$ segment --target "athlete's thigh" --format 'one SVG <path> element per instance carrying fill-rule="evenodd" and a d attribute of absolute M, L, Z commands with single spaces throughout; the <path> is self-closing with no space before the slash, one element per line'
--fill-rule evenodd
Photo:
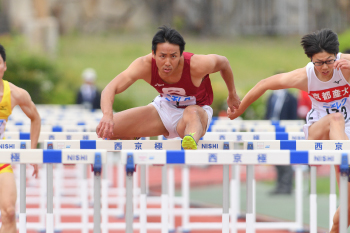
<path fill-rule="evenodd" d="M 311 125 L 308 130 L 308 139 L 311 140 L 329 140 L 329 136 L 330 126 L 331 115 L 330 114 L 323 117 L 319 120 Z"/>
<path fill-rule="evenodd" d="M 314 123 L 309 127 L 308 134 L 308 139 L 311 140 L 329 140 L 330 125 L 332 114 L 330 114 L 321 118 L 321 119 Z M 343 130 L 344 134 L 345 132 L 345 128 Z M 345 135 L 348 140 L 346 133 Z"/>
<path fill-rule="evenodd" d="M 153 105 L 149 104 L 150 105 L 130 109 L 114 114 L 113 121 L 114 119 L 114 138 L 131 137 L 143 137 L 148 136 L 167 135 L 167 131 L 156 109 Z"/>
<path fill-rule="evenodd" d="M 184 112 L 184 114 L 186 114 L 186 110 L 188 110 L 187 108 L 196 108 L 203 128 L 203 132 L 201 136 L 202 137 L 206 132 L 207 125 L 208 121 L 208 115 L 206 111 L 201 107 L 197 105 L 193 105 L 186 108 Z M 184 132 L 186 128 L 186 122 L 183 116 L 179 121 L 177 125 L 176 129 L 180 137 L 185 137 Z"/>
<path fill-rule="evenodd" d="M 17 193 L 16 189 L 15 178 L 13 173 L 6 172 L 4 173 L 0 173 L 0 207 L 1 209 L 10 204 L 10 205 L 15 206 L 16 201 L 17 197 Z"/>

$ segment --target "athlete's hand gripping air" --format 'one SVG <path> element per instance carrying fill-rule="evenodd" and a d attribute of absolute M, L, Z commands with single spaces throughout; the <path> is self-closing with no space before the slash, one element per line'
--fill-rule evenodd
<path fill-rule="evenodd" d="M 112 138 L 113 138 L 113 131 L 114 127 L 113 116 L 114 115 L 104 114 L 97 127 L 96 132 L 99 138 L 108 139 L 108 140 Z"/>
<path fill-rule="evenodd" d="M 227 100 L 228 110 L 226 110 L 232 112 L 233 112 L 239 108 L 241 101 L 238 95 L 236 94 L 238 93 L 234 93 L 234 94 L 228 96 Z M 228 113 L 230 112 L 228 112 L 226 112 Z"/>

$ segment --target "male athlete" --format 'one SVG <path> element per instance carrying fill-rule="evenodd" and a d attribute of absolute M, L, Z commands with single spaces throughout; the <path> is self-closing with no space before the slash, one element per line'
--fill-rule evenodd
<path fill-rule="evenodd" d="M 124 71 L 115 77 L 103 90 L 101 100 L 101 107 L 103 116 L 96 130 L 98 136 L 102 138 L 115 139 L 163 135 L 168 138 L 183 137 L 182 145 L 184 149 L 197 149 L 197 142 L 206 132 L 212 117 L 212 108 L 213 94 L 209 74 L 219 72 L 224 80 L 228 90 L 227 105 L 233 110 L 239 107 L 240 101 L 235 89 L 233 74 L 228 59 L 225 57 L 213 54 L 207 55 L 195 55 L 184 51 L 185 42 L 183 38 L 177 31 L 163 25 L 153 38 L 152 43 L 152 53 L 138 58 Z M 160 94 L 149 105 L 125 110 L 113 115 L 112 105 L 116 94 L 122 93 L 138 79 L 143 79 L 157 90 Z"/>
<path fill-rule="evenodd" d="M 7 68 L 6 63 L 6 55 L 4 47 L 0 44 L 0 122 L 2 120 L 2 127 L 0 127 L 0 140 L 4 137 L 5 126 L 8 118 L 15 106 L 19 105 L 23 111 L 31 120 L 31 131 L 30 129 L 31 148 L 36 149 L 41 126 L 41 120 L 36 108 L 28 92 L 23 89 L 18 87 L 2 79 Z M 0 233 L 16 233 L 15 202 L 16 204 L 17 194 L 15 180 L 13 172 L 10 164 L 0 164 L 0 206 L 2 227 L 1 225 Z M 34 175 L 36 179 L 38 175 L 38 169 L 37 165 L 34 165 L 33 177 Z"/>
<path fill-rule="evenodd" d="M 348 140 L 350 137 L 350 83 L 350 55 L 339 53 L 339 44 L 337 34 L 327 28 L 322 30 L 303 36 L 301 41 L 305 54 L 312 60 L 305 67 L 286 73 L 278 74 L 262 80 L 253 87 L 246 95 L 243 99 L 239 108 L 234 110 L 228 109 L 228 118 L 233 119 L 241 115 L 246 109 L 252 103 L 268 90 L 273 90 L 291 88 L 296 88 L 308 92 L 312 103 L 312 108 L 307 115 L 306 122 L 304 128 L 305 138 L 309 140 Z M 339 207 L 333 219 L 333 225 L 330 233 L 339 232 Z M 337 173 L 337 179 L 339 184 L 339 172 Z M 339 166 L 337 166 L 337 170 L 339 171 Z M 350 182 L 348 186 L 350 189 Z"/>

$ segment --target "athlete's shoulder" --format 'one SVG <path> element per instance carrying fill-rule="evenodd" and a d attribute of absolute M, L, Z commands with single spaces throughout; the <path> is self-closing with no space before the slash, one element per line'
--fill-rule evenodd
<path fill-rule="evenodd" d="M 135 61 L 136 61 L 143 64 L 144 65 L 151 65 L 152 63 L 152 57 L 153 59 L 152 54 L 151 52 L 150 54 L 148 54 L 144 56 L 142 56 L 136 59 Z"/>
<path fill-rule="evenodd" d="M 8 81 L 11 92 L 11 95 L 16 101 L 21 102 L 29 100 L 31 100 L 31 98 L 29 94 L 26 90 L 22 88 L 17 86 L 14 84 Z"/>

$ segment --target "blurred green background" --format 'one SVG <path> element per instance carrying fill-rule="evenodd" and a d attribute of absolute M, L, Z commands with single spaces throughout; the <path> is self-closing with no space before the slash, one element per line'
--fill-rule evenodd
<path fill-rule="evenodd" d="M 8 59 L 7 61 L 8 69 L 3 78 L 20 86 L 29 91 L 35 103 L 71 104 L 75 102 L 75 94 L 82 82 L 81 73 L 85 68 L 90 67 L 96 70 L 98 77 L 96 81 L 100 91 L 118 74 L 128 67 L 131 62 L 138 57 L 151 53 L 151 42 L 153 34 L 144 33 L 140 35 L 123 33 L 102 35 L 97 36 L 73 33 L 59 37 L 57 57 L 51 60 L 45 56 L 28 48 L 23 38 L 17 35 L 6 35 L 0 36 L 0 43 L 6 47 Z M 185 50 L 197 54 L 219 54 L 225 56 L 229 59 L 234 75 L 236 88 L 241 98 L 259 81 L 281 71 L 287 72 L 305 66 L 309 61 L 300 45 L 300 36 L 277 37 L 258 36 L 209 38 L 196 37 L 184 34 L 186 45 Z M 158 93 L 151 86 L 142 81 L 138 81 L 123 93 L 116 96 L 114 110 L 119 111 L 129 108 L 149 104 Z M 219 73 L 210 74 L 214 92 L 214 101 L 213 106 L 215 116 L 219 111 L 225 109 L 227 94 L 227 88 Z M 247 119 L 262 119 L 265 113 L 265 102 L 267 97 L 266 93 L 248 109 L 243 117 Z M 340 51 L 350 47 L 350 30 L 339 35 L 340 45 Z M 297 90 L 293 90 L 296 95 Z"/>

